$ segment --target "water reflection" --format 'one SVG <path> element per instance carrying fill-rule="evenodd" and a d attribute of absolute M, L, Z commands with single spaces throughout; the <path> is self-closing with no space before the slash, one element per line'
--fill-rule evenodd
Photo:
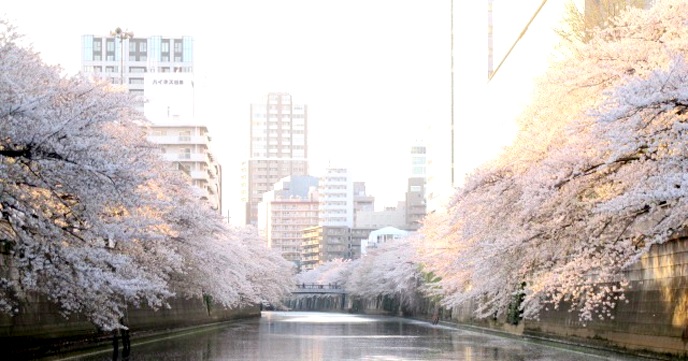
<path fill-rule="evenodd" d="M 543 360 L 556 361 L 603 360 L 633 360 L 637 359 L 607 354 L 585 354 L 578 351 L 458 329 L 441 325 L 433 325 L 427 322 L 385 317 L 304 312 L 264 312 L 262 318 L 239 321 L 217 328 L 143 344 L 137 344 L 134 338 L 129 360 L 303 360 L 310 361 L 333 360 L 438 360 L 499 361 Z M 95 355 L 73 357 L 72 360 L 111 360 L 112 353 L 102 353 Z"/>

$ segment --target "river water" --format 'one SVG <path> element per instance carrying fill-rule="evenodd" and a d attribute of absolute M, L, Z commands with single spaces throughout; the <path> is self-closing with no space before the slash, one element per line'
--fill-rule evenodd
<path fill-rule="evenodd" d="M 488 333 L 457 328 L 450 325 L 433 325 L 428 322 L 392 317 L 310 312 L 263 312 L 261 318 L 242 320 L 184 335 L 166 338 L 142 344 L 136 344 L 136 338 L 132 339 L 131 353 L 126 360 L 289 360 L 312 361 L 347 360 L 455 360 L 478 361 L 522 361 L 638 360 L 642 359 L 602 352 L 593 353 L 581 348 L 567 348 L 560 345 L 541 342 L 530 342 L 517 338 L 503 337 Z M 63 360 L 113 360 L 112 352 L 105 352 L 71 357 Z M 119 353 L 119 360 L 125 359 Z"/>

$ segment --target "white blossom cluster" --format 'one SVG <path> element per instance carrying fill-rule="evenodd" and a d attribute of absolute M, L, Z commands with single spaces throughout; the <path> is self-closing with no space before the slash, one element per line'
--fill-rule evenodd
<path fill-rule="evenodd" d="M 374 299 L 380 296 L 396 297 L 403 306 L 410 307 L 416 306 L 425 289 L 426 281 L 420 265 L 417 261 L 415 238 L 408 237 L 381 244 L 378 248 L 372 249 L 362 258 L 354 260 L 348 260 L 336 259 L 325 263 L 312 270 L 299 273 L 296 278 L 298 284 L 330 284 L 343 286 L 349 296 L 367 299 Z"/>
<path fill-rule="evenodd" d="M 229 229 L 218 214 L 193 196 L 184 176 L 163 161 L 157 148 L 145 139 L 146 120 L 134 109 L 135 99 L 128 94 L 85 78 L 60 76 L 60 68 L 45 65 L 34 51 L 17 45 L 18 35 L 11 24 L 0 19 L 0 247 L 7 262 L 0 269 L 0 308 L 7 313 L 21 312 L 22 299 L 31 294 L 45 296 L 58 305 L 64 314 L 81 313 L 102 330 L 121 328 L 127 305 L 165 307 L 167 298 L 174 296 L 210 296 L 214 302 L 229 307 L 258 303 L 262 300 L 279 303 L 294 285 L 291 264 L 272 251 L 261 247 L 254 229 Z"/>
<path fill-rule="evenodd" d="M 572 44 L 567 54 L 554 63 L 540 83 L 535 98 L 520 119 L 520 132 L 516 140 L 499 158 L 475 171 L 458 191 L 447 214 L 436 214 L 428 218 L 422 232 L 425 236 L 424 264 L 439 276 L 443 302 L 450 307 L 474 300 L 480 305 L 476 316 L 487 317 L 505 313 L 516 301 L 525 317 L 536 318 L 543 308 L 564 307 L 577 311 L 582 321 L 609 318 L 629 286 L 623 272 L 649 250 L 650 246 L 668 241 L 684 230 L 688 216 L 688 80 L 688 3 L 680 0 L 658 0 L 650 9 L 632 9 L 613 19 L 609 27 L 596 31 L 588 41 Z"/>

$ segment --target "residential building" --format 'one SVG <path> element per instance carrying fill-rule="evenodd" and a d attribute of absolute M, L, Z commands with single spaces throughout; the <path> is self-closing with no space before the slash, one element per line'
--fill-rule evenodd
<path fill-rule="evenodd" d="M 354 191 L 350 173 L 346 168 L 328 168 L 325 175 L 321 177 L 318 186 L 319 208 L 319 225 L 324 226 L 340 226 L 353 227 L 354 223 Z"/>
<path fill-rule="evenodd" d="M 189 36 L 173 37 L 154 36 L 146 37 L 135 37 L 133 33 L 120 32 L 120 35 L 114 34 L 102 36 L 98 35 L 82 35 L 82 71 L 87 74 L 110 80 L 114 84 L 122 84 L 132 93 L 145 96 L 145 75 L 151 73 L 193 73 L 193 38 Z"/>
<path fill-rule="evenodd" d="M 348 246 L 347 255 L 343 258 L 350 259 L 357 259 L 361 257 L 361 246 L 364 241 L 368 239 L 370 232 L 375 230 L 371 228 L 349 228 L 349 242 Z"/>
<path fill-rule="evenodd" d="M 336 259 L 355 259 L 360 257 L 361 253 L 361 242 L 366 240 L 371 230 L 365 229 L 353 229 L 346 226 L 316 226 L 304 230 L 301 248 L 301 270 L 311 270 L 324 263 Z"/>
<path fill-rule="evenodd" d="M 316 188 L 318 183 L 318 178 L 310 176 L 289 176 L 283 178 L 275 184 L 273 190 L 263 194 L 263 199 L 258 205 L 258 217 L 257 224 L 260 235 L 266 240 L 268 248 L 279 250 L 284 258 L 295 263 L 299 267 L 301 260 L 301 249 L 302 233 L 304 229 L 317 226 L 318 222 L 318 204 Z"/>
<path fill-rule="evenodd" d="M 250 115 L 250 149 L 249 158 L 245 165 L 246 171 L 246 176 L 244 180 L 246 208 L 246 223 L 256 225 L 258 217 L 258 205 L 262 200 L 262 195 L 271 190 L 274 184 L 284 177 L 294 175 L 308 175 L 307 150 L 307 105 L 293 104 L 291 95 L 286 93 L 269 93 L 262 104 L 251 104 Z"/>
<path fill-rule="evenodd" d="M 153 36 L 147 37 L 137 37 L 125 31 L 104 36 L 82 35 L 82 72 L 94 78 L 104 79 L 121 86 L 130 93 L 140 95 L 138 106 L 152 125 L 147 127 L 148 139 L 162 148 L 163 158 L 188 176 L 189 182 L 200 199 L 207 200 L 212 208 L 222 213 L 222 170 L 212 151 L 211 139 L 207 126 L 195 119 L 195 94 L 193 52 L 193 40 L 190 36 L 174 37 Z"/>
<path fill-rule="evenodd" d="M 148 140 L 159 145 L 163 153 L 163 158 L 173 164 L 175 168 L 181 170 L 188 176 L 189 182 L 200 199 L 207 200 L 212 208 L 220 212 L 222 211 L 222 173 L 220 164 L 215 159 L 211 150 L 211 138 L 206 127 L 197 125 L 151 125 L 147 130 Z"/>

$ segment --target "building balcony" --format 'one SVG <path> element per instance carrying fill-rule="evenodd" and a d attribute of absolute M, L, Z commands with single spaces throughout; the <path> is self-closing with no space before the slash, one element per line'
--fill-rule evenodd
<path fill-rule="evenodd" d="M 192 144 L 197 145 L 203 145 L 208 146 L 210 143 L 210 138 L 208 135 L 198 136 L 184 136 L 174 135 L 158 136 L 150 135 L 146 138 L 151 142 L 162 145 Z"/>
<path fill-rule="evenodd" d="M 208 171 L 197 171 L 191 170 L 190 173 L 191 178 L 195 180 L 203 180 L 207 182 L 209 181 Z"/>
<path fill-rule="evenodd" d="M 165 153 L 163 156 L 164 160 L 169 161 L 179 161 L 198 162 L 205 163 L 209 165 L 211 163 L 207 153 Z"/>

